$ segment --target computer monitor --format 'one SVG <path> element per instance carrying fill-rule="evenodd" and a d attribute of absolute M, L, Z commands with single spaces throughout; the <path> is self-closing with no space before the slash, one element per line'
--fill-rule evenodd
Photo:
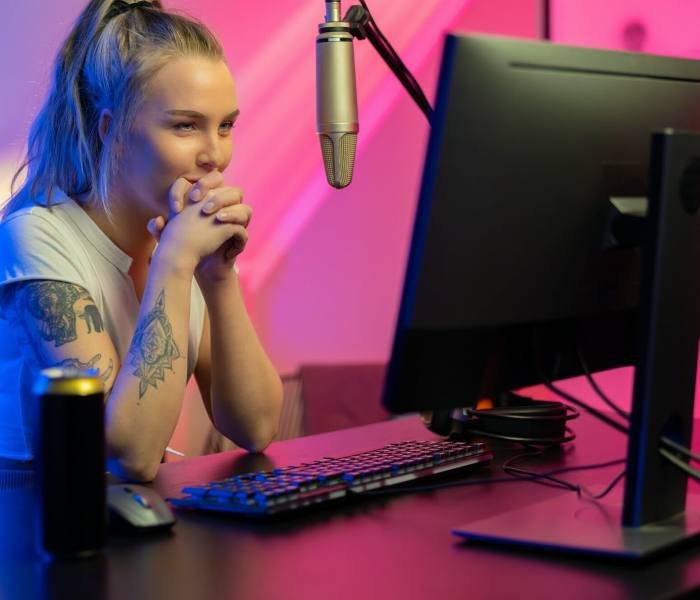
<path fill-rule="evenodd" d="M 384 398 L 385 406 L 395 412 L 473 406 L 479 398 L 519 387 L 582 374 L 581 353 L 593 371 L 625 365 L 637 365 L 625 499 L 625 526 L 637 529 L 684 513 L 687 476 L 658 456 L 658 435 L 666 435 L 689 447 L 692 422 L 700 298 L 695 280 L 700 266 L 697 243 L 698 221 L 689 210 L 671 216 L 662 206 L 676 201 L 678 184 L 700 149 L 694 135 L 657 134 L 652 175 L 655 188 L 650 190 L 651 134 L 669 128 L 700 131 L 700 63 L 691 60 L 562 46 L 544 42 L 480 36 L 447 35 L 435 109 Z M 599 551 L 627 556 L 645 555 L 691 535 L 685 522 L 664 542 L 612 542 Z M 562 532 L 562 543 L 544 542 L 546 546 L 593 552 L 569 538 L 577 536 L 573 530 Z M 497 542 L 498 535 L 481 532 L 470 536 Z M 672 386 L 662 399 L 658 387 L 665 382 Z M 685 188 L 693 188 L 695 179 L 691 169 Z M 508 533 L 504 541 L 528 543 Z"/>

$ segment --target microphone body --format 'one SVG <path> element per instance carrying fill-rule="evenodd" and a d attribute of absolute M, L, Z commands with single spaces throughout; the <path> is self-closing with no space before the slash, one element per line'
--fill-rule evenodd
<path fill-rule="evenodd" d="M 319 34 L 316 39 L 317 130 L 319 137 L 326 175 L 329 185 L 338 188 L 343 188 L 351 182 L 353 172 L 357 139 L 359 129 L 353 45 L 353 37 L 350 31 L 350 24 L 339 20 L 325 22 L 319 25 Z"/>

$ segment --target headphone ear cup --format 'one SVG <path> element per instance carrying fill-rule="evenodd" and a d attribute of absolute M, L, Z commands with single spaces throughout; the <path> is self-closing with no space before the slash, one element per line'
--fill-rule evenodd
<path fill-rule="evenodd" d="M 421 417 L 426 427 L 431 431 L 442 436 L 447 436 L 451 434 L 453 423 L 452 414 L 452 410 L 448 409 L 439 409 L 437 410 L 425 413 L 421 413 Z"/>
<path fill-rule="evenodd" d="M 535 400 L 513 406 L 498 406 L 487 409 L 464 408 L 459 411 L 448 409 L 441 409 L 430 412 L 421 413 L 422 422 L 431 431 L 442 436 L 454 436 L 466 438 L 473 435 L 524 443 L 555 445 L 571 441 L 576 437 L 567 427 L 567 420 L 578 417 L 578 411 L 559 402 Z"/>
<path fill-rule="evenodd" d="M 473 418 L 471 422 L 471 428 L 477 432 L 496 437 L 502 436 L 511 438 L 541 440 L 556 440 L 563 439 L 566 435 L 566 423 L 567 411 L 565 406 L 559 402 L 536 401 L 536 403 L 528 406 L 497 407 L 492 409 L 480 410 L 468 410 L 469 416 Z"/>

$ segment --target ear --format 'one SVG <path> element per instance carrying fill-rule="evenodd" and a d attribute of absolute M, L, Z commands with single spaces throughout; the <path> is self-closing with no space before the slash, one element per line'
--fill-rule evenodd
<path fill-rule="evenodd" d="M 110 132 L 110 128 L 113 118 L 111 110 L 107 109 L 102 109 L 99 116 L 98 121 L 98 133 L 103 144 L 108 136 Z"/>

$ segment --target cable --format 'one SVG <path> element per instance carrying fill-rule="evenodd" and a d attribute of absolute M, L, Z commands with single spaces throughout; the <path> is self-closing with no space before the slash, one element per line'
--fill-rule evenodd
<path fill-rule="evenodd" d="M 549 474 L 540 474 L 513 466 L 515 462 L 524 459 L 540 456 L 544 453 L 544 449 L 532 448 L 535 452 L 531 452 L 517 455 L 505 461 L 502 465 L 502 470 L 512 476 L 520 479 L 525 478 L 531 478 L 539 474 L 544 481 L 537 479 L 532 479 L 537 483 L 554 487 L 568 489 L 572 491 L 577 491 L 577 486 L 559 479 Z"/>
<path fill-rule="evenodd" d="M 360 0 L 361 5 L 367 13 L 368 21 L 371 25 L 373 31 L 376 35 L 376 40 L 390 55 L 392 59 L 406 74 L 407 79 L 409 79 L 411 87 L 420 90 L 420 87 L 412 74 L 407 68 L 400 57 L 384 34 L 380 29 L 374 19 L 368 6 L 364 0 Z"/>
<path fill-rule="evenodd" d="M 580 363 L 591 386 L 601 399 L 612 408 L 621 416 L 629 420 L 629 414 L 622 410 L 609 399 L 596 384 L 592 377 L 578 346 L 577 351 Z M 658 448 L 659 452 L 662 457 L 694 479 L 700 481 L 700 471 L 691 467 L 684 461 L 664 448 Z M 677 443 L 666 436 L 661 436 L 660 443 L 692 460 L 700 462 L 700 455 Z"/>
<path fill-rule="evenodd" d="M 685 462 L 681 459 L 667 450 L 663 448 L 659 448 L 659 452 L 664 458 L 683 471 L 689 476 L 696 480 L 696 481 L 700 481 L 700 471 L 691 467 Z"/>
<path fill-rule="evenodd" d="M 700 481 L 700 471 L 691 467 L 684 461 L 664 448 L 658 448 L 659 452 L 662 457 L 694 479 Z M 598 387 L 589 372 L 579 348 L 577 348 L 580 363 L 583 368 L 589 382 L 598 395 L 603 400 L 619 414 L 628 420 L 630 415 L 618 407 L 611 401 L 607 397 Z M 661 436 L 660 443 L 692 460 L 700 462 L 700 455 L 677 443 L 666 436 Z"/>
<path fill-rule="evenodd" d="M 534 452 L 522 454 L 516 456 L 509 459 L 503 463 L 502 469 L 515 477 L 522 479 L 531 479 L 536 483 L 569 490 L 574 491 L 580 496 L 585 495 L 592 499 L 600 499 L 607 495 L 624 476 L 626 472 L 625 470 L 618 474 L 604 490 L 598 494 L 593 494 L 586 488 L 578 484 L 573 484 L 553 476 L 557 472 L 551 473 L 539 474 L 528 470 L 512 466 L 515 461 L 529 457 L 540 456 L 544 453 L 544 449 L 533 448 Z M 618 460 L 605 463 L 606 467 L 615 464 L 619 464 L 625 460 Z M 540 476 L 549 481 L 542 481 L 538 478 L 532 476 Z M 577 469 L 574 466 L 571 470 Z"/>
<path fill-rule="evenodd" d="M 674 465 L 682 470 L 688 475 L 694 479 L 700 481 L 700 471 L 694 469 L 686 462 L 665 448 L 659 448 L 659 454 Z M 671 449 L 694 461 L 700 462 L 700 454 L 695 453 L 665 436 L 661 436 L 661 443 Z"/>
<path fill-rule="evenodd" d="M 596 409 L 590 406 L 557 387 L 543 376 L 542 378 L 545 386 L 551 391 L 563 398 L 573 403 L 620 432 L 625 434 L 629 434 L 629 428 L 624 425 L 619 423 Z"/>
<path fill-rule="evenodd" d="M 360 3 L 367 13 L 369 20 L 372 24 L 378 35 L 381 39 L 387 46 L 393 50 L 388 40 L 381 31 L 375 21 L 365 1 L 366 0 L 360 0 Z"/>
<path fill-rule="evenodd" d="M 576 350 L 579 361 L 588 382 L 591 387 L 599 397 L 602 400 L 619 415 L 626 420 L 630 420 L 630 414 L 622 409 L 609 398 L 602 390 L 594 379 L 582 354 L 579 346 L 577 346 Z"/>
<path fill-rule="evenodd" d="M 550 0 L 541 0 L 540 8 L 541 20 L 540 18 L 541 38 L 544 40 L 552 41 L 551 20 L 551 5 Z"/>
<path fill-rule="evenodd" d="M 564 467 L 551 471 L 546 474 L 550 475 L 554 475 L 566 472 L 570 472 L 582 470 L 588 470 L 598 468 L 604 468 L 620 464 L 624 464 L 626 462 L 626 458 L 622 458 L 620 459 L 615 459 L 608 461 L 587 465 Z"/>
<path fill-rule="evenodd" d="M 664 448 L 660 447 L 658 450 L 661 456 L 680 469 L 693 479 L 700 481 L 700 470 L 695 469 L 681 459 Z M 659 439 L 662 444 L 691 459 L 700 462 L 700 455 L 664 436 Z M 556 393 L 563 394 L 572 402 L 577 403 L 585 409 L 594 414 L 594 410 L 561 390 L 557 390 L 554 386 L 546 382 L 545 385 L 550 389 Z M 607 398 L 594 384 L 592 377 L 589 377 L 589 381 L 594 389 L 603 400 L 623 416 L 627 415 Z M 618 428 L 618 424 L 611 419 L 609 424 L 615 423 L 615 428 Z M 579 354 L 582 366 L 584 366 L 583 357 Z M 629 429 L 625 429 L 625 433 L 629 433 Z M 610 486 L 614 486 L 615 480 Z M 603 416 L 601 412 L 599 418 Z M 625 418 L 629 419 L 628 414 Z M 624 472 L 619 477 L 621 478 Z"/>
<path fill-rule="evenodd" d="M 683 446 L 675 442 L 666 436 L 661 436 L 661 442 L 672 449 L 677 451 L 689 458 L 696 461 L 700 462 L 700 454 L 695 453 Z"/>
<path fill-rule="evenodd" d="M 601 412 L 554 385 L 549 378 L 545 375 L 540 362 L 541 353 L 538 341 L 538 330 L 535 326 L 532 331 L 532 339 L 531 337 L 534 365 L 536 370 L 545 387 L 557 395 L 580 407 L 590 414 L 622 433 L 629 435 L 629 428 L 625 425 L 619 423 L 610 417 Z"/>
<path fill-rule="evenodd" d="M 469 433 L 473 435 L 506 441 L 528 444 L 537 444 L 558 446 L 565 443 L 570 443 L 576 439 L 576 435 L 570 427 L 565 427 L 565 435 L 558 438 L 550 438 L 520 437 L 501 434 L 479 429 L 475 427 L 469 429 Z M 571 407 L 565 407 L 568 409 L 575 410 Z M 477 410 L 472 412 L 478 413 Z"/>
<path fill-rule="evenodd" d="M 585 488 L 581 486 L 581 491 L 586 493 L 590 498 L 596 500 L 601 499 L 607 495 L 617 484 L 626 474 L 626 470 L 622 470 L 600 494 L 593 495 Z"/>
<path fill-rule="evenodd" d="M 548 472 L 542 473 L 532 473 L 532 475 L 525 477 L 501 477 L 491 478 L 469 479 L 422 486 L 410 486 L 394 488 L 388 488 L 380 490 L 366 492 L 362 492 L 362 495 L 378 496 L 402 493 L 410 493 L 428 491 L 481 484 L 516 482 L 526 480 L 534 480 L 563 473 L 584 470 L 603 468 L 625 463 L 626 459 L 616 459 L 600 463 L 559 468 Z M 614 483 L 618 481 L 620 476 L 618 476 Z"/>
<path fill-rule="evenodd" d="M 391 46 L 384 46 L 381 40 L 376 33 L 373 26 L 370 26 L 367 31 L 371 43 L 382 57 L 399 80 L 404 86 L 415 101 L 430 121 L 432 117 L 432 108 L 420 87 L 413 76 L 395 52 Z"/>

